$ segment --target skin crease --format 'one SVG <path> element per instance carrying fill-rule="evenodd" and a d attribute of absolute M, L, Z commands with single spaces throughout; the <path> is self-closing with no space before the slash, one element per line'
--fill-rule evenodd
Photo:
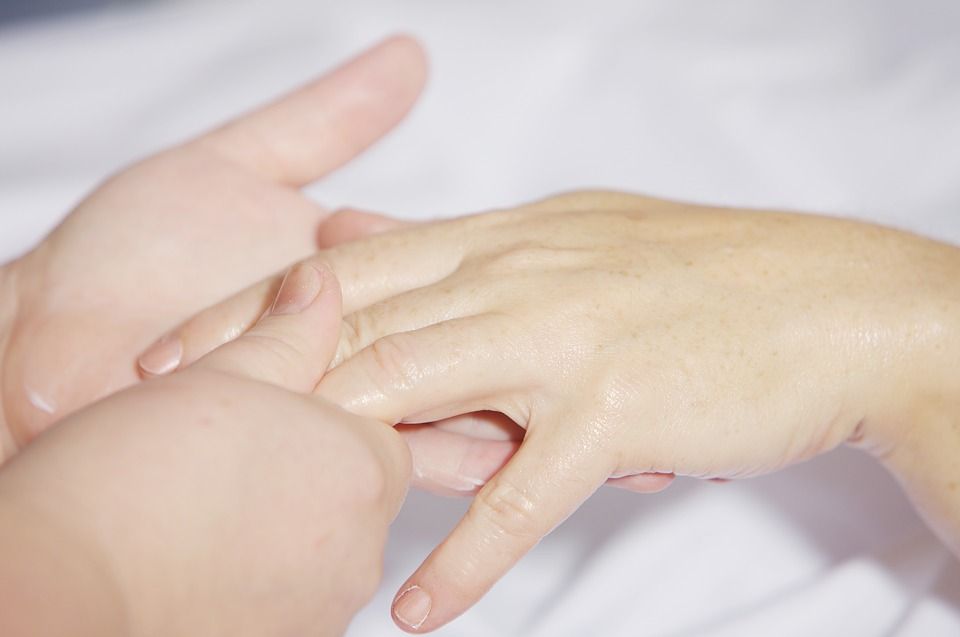
<path fill-rule="evenodd" d="M 85 404 L 139 381 L 135 357 L 165 329 L 253 281 L 271 274 L 316 250 L 316 231 L 328 212 L 301 194 L 299 187 L 341 166 L 391 129 L 407 113 L 424 85 L 426 69 L 422 49 L 409 38 L 395 36 L 355 60 L 266 107 L 189 142 L 131 166 L 98 187 L 34 250 L 0 270 L 2 324 L 0 328 L 0 461 L 7 459 L 52 423 Z M 43 410 L 44 405 L 55 405 L 54 413 Z"/>
<path fill-rule="evenodd" d="M 377 589 L 388 526 L 402 503 L 410 474 L 410 456 L 398 433 L 379 422 L 353 415 L 309 393 L 325 370 L 335 348 L 340 320 L 340 291 L 333 274 L 305 266 L 292 273 L 272 312 L 249 332 L 180 373 L 133 387 L 71 415 L 0 469 L 0 633 L 7 637 L 40 637 L 58 635 L 136 637 L 206 635 L 341 635 L 352 617 Z"/>
<path fill-rule="evenodd" d="M 423 84 L 426 67 L 421 49 L 408 38 L 393 38 L 337 71 L 263 109 L 190 142 L 147 159 L 106 181 L 33 251 L 0 269 L 0 461 L 7 461 L 56 421 L 68 420 L 76 409 L 138 380 L 133 358 L 161 331 L 245 284 L 313 251 L 315 233 L 326 212 L 299 194 L 298 187 L 335 169 L 390 129 L 407 112 Z M 37 533 L 16 534 L 12 524 L 4 524 L 0 546 L 21 549 L 3 562 L 9 579 L 1 599 L 18 599 L 31 608 L 20 580 L 45 572 L 41 563 L 50 546 L 71 547 L 71 540 L 54 530 L 46 540 Z M 436 491 L 463 484 L 462 471 L 469 470 L 470 492 L 513 453 L 517 445 L 509 442 L 494 448 L 480 446 L 479 463 L 454 464 L 437 474 Z M 81 541 L 79 562 L 57 561 L 63 603 L 77 600 L 77 592 L 112 584 L 88 568 L 87 546 Z M 428 455 L 457 454 L 474 447 L 469 437 L 436 438 L 430 429 L 420 428 L 409 446 Z M 143 411 L 169 415 L 165 399 L 131 401 L 127 410 L 99 406 L 96 413 L 133 422 Z M 361 306 L 393 281 L 372 282 L 359 275 L 344 283 L 347 306 Z M 71 618 L 70 634 L 82 634 L 77 613 L 49 614 L 51 599 L 34 599 L 36 614 L 24 614 L 26 634 L 37 635 L 36 616 Z M 497 415 L 478 414 L 437 424 L 437 433 L 446 428 L 496 427 Z M 656 491 L 667 485 L 670 476 L 638 477 L 627 486 L 635 491 Z M 348 496 L 359 479 L 353 470 L 326 475 L 326 488 L 340 483 Z M 64 509 L 41 517 L 46 521 L 84 519 L 89 509 Z M 279 283 L 273 281 L 244 329 L 263 313 Z M 242 332 L 231 325 L 214 336 L 220 342 L 231 340 Z M 108 630 L 93 617 L 91 634 L 130 633 L 126 629 Z M 80 606 L 89 610 L 110 606 L 88 596 Z M 376 555 L 375 550 L 355 547 L 337 555 Z M 15 506 L 2 512 L 6 520 L 22 519 L 23 512 Z M 64 473 L 74 460 L 63 456 L 56 470 Z M 38 541 L 35 552 L 25 552 L 24 537 Z M 179 387 L 168 399 L 182 399 L 189 388 Z M 91 489 L 89 497 L 104 485 L 77 479 Z M 215 383 L 198 382 L 194 389 L 213 391 Z M 352 465 L 363 466 L 363 459 L 347 453 Z M 334 232 L 321 233 L 320 242 L 335 240 Z M 38 582 L 40 590 L 52 591 L 49 580 Z M 112 438 L 102 442 L 102 448 L 116 448 Z M 166 467 L 175 466 L 175 458 L 161 458 Z M 324 630 L 338 632 L 334 619 Z M 167 421 L 150 430 L 169 429 Z M 99 476 L 113 485 L 116 476 Z M 74 429 L 96 429 L 94 423 Z M 138 485 L 143 492 L 156 485 Z M 346 519 L 344 530 L 356 526 Z"/>
<path fill-rule="evenodd" d="M 526 430 L 524 441 L 509 448 L 501 441 L 456 442 L 457 460 L 434 455 L 436 466 L 472 464 L 486 482 L 462 522 L 399 590 L 415 587 L 431 596 L 427 619 L 403 617 L 403 599 L 394 608 L 400 626 L 420 633 L 435 629 L 469 607 L 519 558 L 608 478 L 652 472 L 710 478 L 741 478 L 770 472 L 823 453 L 848 440 L 879 458 L 896 475 L 932 526 L 954 550 L 960 549 L 960 492 L 955 457 L 960 451 L 960 383 L 953 372 L 960 353 L 960 249 L 872 224 L 808 215 L 711 208 L 620 193 L 581 192 L 467 218 L 397 229 L 326 250 L 314 257 L 354 281 L 361 262 L 372 291 L 348 309 L 334 366 L 316 390 L 351 411 L 389 423 L 434 421 L 481 410 L 499 411 Z M 175 330 L 185 345 L 183 364 L 207 350 L 219 320 L 243 325 L 271 284 L 267 280 Z M 432 468 L 413 450 L 419 473 Z"/>
<path fill-rule="evenodd" d="M 475 438 L 522 439 L 523 431 L 512 420 L 495 411 L 479 411 L 433 422 L 408 418 L 408 422 L 427 422 L 431 427 L 399 427 L 411 450 L 415 466 L 413 484 L 422 489 L 446 496 L 472 496 L 516 451 L 518 444 L 477 444 Z M 224 334 L 240 334 L 259 318 L 263 303 L 273 295 L 278 280 L 270 279 L 191 319 L 188 326 L 178 332 L 177 337 L 183 343 L 181 364 L 186 365 L 226 340 Z M 354 209 L 343 209 L 330 216 L 320 227 L 316 241 L 321 248 L 331 249 L 341 244 L 406 226 L 411 224 L 370 212 Z M 387 277 L 371 276 L 370 255 L 361 250 L 348 260 L 341 254 L 340 269 L 353 271 L 353 277 L 344 280 L 347 288 L 345 304 L 350 308 L 370 303 L 370 299 L 388 292 L 396 283 L 396 276 Z M 606 484 L 640 493 L 654 493 L 668 487 L 673 478 L 672 474 L 642 473 L 611 478 Z M 454 436 L 449 433 L 470 434 L 465 436 Z"/>

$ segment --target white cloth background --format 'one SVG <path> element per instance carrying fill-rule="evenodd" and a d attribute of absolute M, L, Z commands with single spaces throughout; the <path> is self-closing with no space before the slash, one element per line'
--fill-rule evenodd
<path fill-rule="evenodd" d="M 311 190 L 319 198 L 422 218 L 484 209 L 580 187 L 612 187 L 705 202 L 798 209 L 859 216 L 960 242 L 960 3 L 952 0 L 646 0 L 486 2 L 354 0 L 348 3 L 305 0 L 179 2 L 0 28 L 0 257 L 15 255 L 33 243 L 106 173 L 295 85 L 383 35 L 402 29 L 420 36 L 433 57 L 432 82 L 420 106 L 402 128 L 364 157 Z M 463 636 L 903 636 L 960 635 L 960 567 L 921 524 L 890 477 L 860 453 L 842 450 L 774 476 L 723 485 L 682 482 L 654 497 L 603 490 L 533 552 L 474 609 L 437 634 Z M 398 635 L 387 614 L 396 587 L 458 518 L 465 503 L 412 494 L 393 529 L 382 591 L 354 622 L 351 636 Z"/>

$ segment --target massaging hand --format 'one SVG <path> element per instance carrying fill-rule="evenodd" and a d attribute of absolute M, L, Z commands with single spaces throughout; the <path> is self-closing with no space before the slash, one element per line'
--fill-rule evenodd
<path fill-rule="evenodd" d="M 189 143 L 146 160 L 110 179 L 89 197 L 36 249 L 0 272 L 0 462 L 55 420 L 85 404 L 138 380 L 135 357 L 169 327 L 254 280 L 261 278 L 316 250 L 317 227 L 326 213 L 297 189 L 350 160 L 399 121 L 414 101 L 424 81 L 424 58 L 417 45 L 403 38 L 387 41 L 337 71 L 263 109 Z"/>
<path fill-rule="evenodd" d="M 409 454 L 398 433 L 379 422 L 356 416 L 309 393 L 323 373 L 335 349 L 341 314 L 338 283 L 330 272 L 303 265 L 289 274 L 271 311 L 250 333 L 214 352 L 184 372 L 133 387 L 75 413 L 33 443 L 0 470 L 0 608 L 0 633 L 8 637 L 57 634 L 137 637 L 143 635 L 338 635 L 377 587 L 388 526 L 403 500 L 410 471 Z"/>
<path fill-rule="evenodd" d="M 931 400 L 958 395 L 955 377 L 960 251 L 949 246 L 865 224 L 808 216 L 704 208 L 627 195 L 583 192 L 509 210 L 389 232 L 328 250 L 314 258 L 353 279 L 359 262 L 368 281 L 391 283 L 346 317 L 336 363 L 316 391 L 356 413 L 390 423 L 426 422 L 479 410 L 498 410 L 527 430 L 521 445 L 500 441 L 466 440 L 438 463 L 473 468 L 483 485 L 465 518 L 407 582 L 394 613 L 408 628 L 424 631 L 441 626 L 473 603 L 514 563 L 607 479 L 638 480 L 638 474 L 673 474 L 706 478 L 739 478 L 774 471 L 852 440 L 886 459 L 901 457 L 902 478 L 918 465 L 910 449 Z M 177 333 L 189 352 L 204 352 L 209 335 L 251 320 L 273 282 L 265 282 L 186 324 Z"/>

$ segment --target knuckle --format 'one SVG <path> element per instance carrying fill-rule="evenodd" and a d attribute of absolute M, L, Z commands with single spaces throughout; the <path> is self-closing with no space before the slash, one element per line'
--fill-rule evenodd
<path fill-rule="evenodd" d="M 458 223 L 468 231 L 478 231 L 486 229 L 499 227 L 510 223 L 523 213 L 521 209 L 515 208 L 500 208 L 487 211 L 480 214 L 468 215 L 457 220 Z"/>
<path fill-rule="evenodd" d="M 249 348 L 249 352 L 244 354 L 245 358 L 248 354 L 252 360 L 256 360 L 261 367 L 268 368 L 275 371 L 289 369 L 296 369 L 302 357 L 301 350 L 297 345 L 290 340 L 288 335 L 283 335 L 268 329 L 261 328 L 248 333 L 244 341 L 245 347 Z"/>
<path fill-rule="evenodd" d="M 372 380 L 385 394 L 412 387 L 421 376 L 421 372 L 417 357 L 409 343 L 409 339 L 407 335 L 401 333 L 378 339 L 372 343 L 369 347 L 371 365 L 369 371 Z"/>
<path fill-rule="evenodd" d="M 529 542 L 536 540 L 538 528 L 535 502 L 528 492 L 503 479 L 497 479 L 478 494 L 476 504 L 468 511 L 468 516 L 474 517 L 473 521 L 492 528 L 497 536 L 504 536 Z"/>
<path fill-rule="evenodd" d="M 512 270 L 541 268 L 553 262 L 557 252 L 556 248 L 544 244 L 537 241 L 524 241 L 513 245 L 508 251 L 499 255 L 498 261 L 504 266 Z"/>
<path fill-rule="evenodd" d="M 355 313 L 342 318 L 340 334 L 336 352 L 334 357 L 333 364 L 335 366 L 352 357 L 363 348 L 359 346 L 360 342 L 360 334 L 357 325 L 357 317 Z"/>
<path fill-rule="evenodd" d="M 372 306 L 361 311 L 354 312 L 345 317 L 342 322 L 341 339 L 344 343 L 344 355 L 349 358 L 364 349 L 377 340 L 381 333 L 380 322 L 377 318 L 377 306 Z"/>
<path fill-rule="evenodd" d="M 495 280 L 501 280 L 505 277 L 519 275 L 525 272 L 543 269 L 549 265 L 556 256 L 556 251 L 532 241 L 525 241 L 511 244 L 496 250 L 468 260 L 464 264 L 466 268 L 472 268 L 481 276 Z"/>
<path fill-rule="evenodd" d="M 282 331 L 261 326 L 261 327 L 249 333 L 249 340 L 253 346 L 263 351 L 265 355 L 274 357 L 285 363 L 290 363 L 300 357 L 301 348 L 291 339 L 291 335 Z"/>

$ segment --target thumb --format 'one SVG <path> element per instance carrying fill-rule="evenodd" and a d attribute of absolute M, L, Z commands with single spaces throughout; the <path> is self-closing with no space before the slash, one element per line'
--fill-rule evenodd
<path fill-rule="evenodd" d="M 196 362 L 194 368 L 209 368 L 270 383 L 295 391 L 308 392 L 314 389 L 330 362 L 338 341 L 341 319 L 341 294 L 339 284 L 331 269 L 313 260 L 295 265 L 287 273 L 271 307 L 252 328 L 239 338 L 218 348 Z"/>
<path fill-rule="evenodd" d="M 344 208 L 333 213 L 320 225 L 317 235 L 317 245 L 319 249 L 327 249 L 346 242 L 353 241 L 377 234 L 411 225 L 411 222 L 404 221 L 385 215 L 368 211 L 350 208 Z"/>
<path fill-rule="evenodd" d="M 426 59 L 423 51 L 415 40 L 401 36 L 389 38 L 333 72 L 271 104 L 207 134 L 193 142 L 194 146 L 212 150 L 219 156 L 260 176 L 289 186 L 304 186 L 347 162 L 373 143 L 399 122 L 412 106 L 422 89 L 426 78 Z"/>

